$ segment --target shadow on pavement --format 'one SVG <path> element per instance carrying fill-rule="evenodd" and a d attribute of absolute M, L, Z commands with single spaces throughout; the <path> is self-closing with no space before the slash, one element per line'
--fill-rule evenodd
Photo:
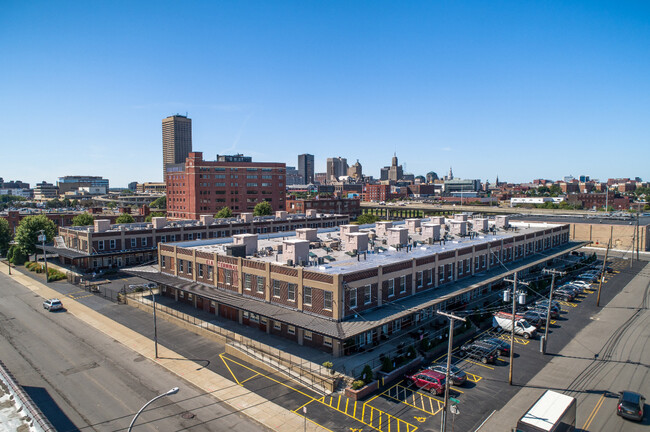
<path fill-rule="evenodd" d="M 79 430 L 62 410 L 52 398 L 47 390 L 41 387 L 36 387 L 22 386 L 23 390 L 28 394 L 36 406 L 38 407 L 51 423 L 57 431 L 78 432 Z"/>

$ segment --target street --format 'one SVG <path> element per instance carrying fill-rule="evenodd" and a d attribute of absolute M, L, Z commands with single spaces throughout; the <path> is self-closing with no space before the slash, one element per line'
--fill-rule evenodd
<path fill-rule="evenodd" d="M 176 430 L 206 431 L 229 430 L 266 430 L 248 419 L 241 416 L 209 395 L 201 392 L 177 377 L 101 333 L 87 327 L 78 319 L 64 311 L 48 312 L 42 309 L 42 299 L 0 272 L 0 357 L 17 379 L 59 431 L 91 430 L 96 431 L 113 431 L 126 430 L 135 413 L 150 399 L 174 387 L 180 387 L 179 393 L 156 401 L 139 417 L 134 429 L 139 431 Z"/>

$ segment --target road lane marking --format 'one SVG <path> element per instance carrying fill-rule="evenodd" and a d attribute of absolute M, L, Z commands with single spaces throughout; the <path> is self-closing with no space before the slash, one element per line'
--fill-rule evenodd
<path fill-rule="evenodd" d="M 584 430 L 588 430 L 596 415 L 602 405 L 604 401 L 605 395 L 605 393 L 603 393 L 597 402 L 595 406 L 587 419 L 587 420 L 581 429 Z"/>

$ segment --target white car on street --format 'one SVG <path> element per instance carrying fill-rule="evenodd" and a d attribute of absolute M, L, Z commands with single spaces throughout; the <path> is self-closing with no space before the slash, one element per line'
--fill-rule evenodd
<path fill-rule="evenodd" d="M 59 299 L 53 298 L 54 299 L 49 299 L 44 301 L 43 303 L 43 307 L 45 310 L 52 311 L 59 310 L 63 309 L 63 305 L 61 301 Z"/>

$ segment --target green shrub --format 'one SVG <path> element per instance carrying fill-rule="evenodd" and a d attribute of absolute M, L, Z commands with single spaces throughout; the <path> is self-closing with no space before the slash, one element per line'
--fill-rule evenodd
<path fill-rule="evenodd" d="M 10 262 L 15 265 L 23 265 L 27 260 L 27 256 L 23 250 L 19 246 L 13 245 L 10 249 L 8 253 L 8 257 Z"/>
<path fill-rule="evenodd" d="M 322 363 L 322 366 L 329 369 L 333 368 L 333 363 L 330 361 L 326 361 Z"/>
<path fill-rule="evenodd" d="M 361 375 L 361 379 L 365 382 L 369 382 L 373 380 L 373 373 L 372 369 L 369 365 L 365 365 L 362 371 Z"/>
<path fill-rule="evenodd" d="M 48 268 L 48 280 L 51 281 L 56 281 L 66 279 L 66 274 L 56 269 L 52 268 Z"/>
<path fill-rule="evenodd" d="M 354 380 L 352 384 L 352 388 L 353 390 L 357 390 L 361 388 L 365 385 L 365 382 L 362 380 Z"/>
<path fill-rule="evenodd" d="M 409 361 L 413 359 L 417 356 L 417 353 L 413 345 L 411 345 L 407 351 L 407 352 L 406 356 Z"/>
<path fill-rule="evenodd" d="M 382 362 L 382 366 L 381 370 L 384 372 L 388 373 L 394 370 L 393 363 L 390 357 L 388 356 L 387 356 L 383 358 Z"/>

